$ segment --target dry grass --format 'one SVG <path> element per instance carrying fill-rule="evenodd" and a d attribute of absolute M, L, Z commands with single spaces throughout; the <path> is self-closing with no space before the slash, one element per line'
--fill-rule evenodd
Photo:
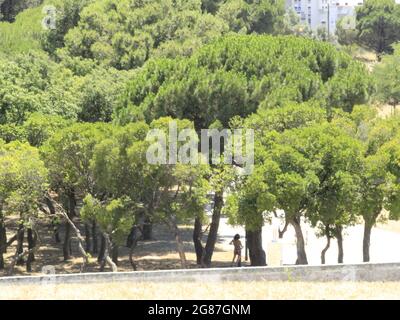
<path fill-rule="evenodd" d="M 328 282 L 324 283 L 312 282 L 271 282 L 261 281 L 259 282 L 212 282 L 186 283 L 182 282 L 172 283 L 136 283 L 82 284 L 76 284 L 31 286 L 19 285 L 10 286 L 0 285 L 0 299 L 60 299 L 64 300 L 85 299 L 138 299 L 142 300 L 165 299 L 200 299 L 204 300 L 213 299 L 223 299 L 227 300 L 238 299 L 400 299 L 400 282 L 375 282 L 371 283 L 363 282 Z"/>

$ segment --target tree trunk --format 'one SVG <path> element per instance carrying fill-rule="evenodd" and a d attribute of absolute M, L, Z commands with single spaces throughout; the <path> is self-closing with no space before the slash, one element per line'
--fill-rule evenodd
<path fill-rule="evenodd" d="M 338 225 L 336 227 L 336 235 L 338 246 L 338 262 L 339 264 L 343 263 L 344 259 L 343 242 L 343 234 L 342 236 L 343 227 Z"/>
<path fill-rule="evenodd" d="M 36 261 L 35 260 L 34 249 L 36 247 L 37 239 L 37 234 L 31 229 L 33 228 L 29 228 L 27 231 L 28 249 L 29 251 L 27 260 L 26 265 L 26 271 L 28 272 L 32 272 L 32 262 Z"/>
<path fill-rule="evenodd" d="M 98 252 L 98 247 L 97 230 L 96 221 L 93 221 L 92 224 L 92 236 L 93 250 L 93 254 L 97 254 Z"/>
<path fill-rule="evenodd" d="M 290 221 L 295 230 L 296 237 L 297 255 L 296 265 L 307 265 L 308 263 L 307 257 L 305 249 L 305 243 L 300 223 L 300 218 L 295 216 Z"/>
<path fill-rule="evenodd" d="M 103 232 L 103 237 L 105 242 L 105 246 L 104 255 L 102 262 L 101 261 L 100 271 L 103 272 L 106 264 L 112 269 L 112 272 L 118 272 L 118 269 L 116 265 L 112 260 L 109 255 L 110 250 L 112 245 L 108 234 L 104 233 Z"/>
<path fill-rule="evenodd" d="M 71 247 L 71 227 L 70 223 L 66 222 L 65 229 L 65 234 L 63 248 L 64 261 L 67 261 L 71 259 L 72 252 Z M 68 212 L 67 210 L 68 217 L 72 222 L 75 215 L 76 203 L 75 196 L 73 192 L 71 192 L 68 196 Z"/>
<path fill-rule="evenodd" d="M 153 226 L 151 221 L 150 218 L 146 217 L 144 222 L 143 229 L 143 240 L 152 240 L 153 238 Z"/>
<path fill-rule="evenodd" d="M 167 224 L 170 228 L 174 234 L 175 239 L 177 246 L 177 250 L 180 258 L 182 270 L 187 268 L 187 262 L 184 247 L 183 242 L 181 238 L 180 231 L 177 224 L 176 218 L 174 215 L 172 218 L 167 221 L 166 220 Z"/>
<path fill-rule="evenodd" d="M 325 230 L 327 241 L 326 247 L 322 250 L 321 255 L 321 264 L 323 264 L 323 266 L 326 262 L 326 253 L 330 247 L 331 239 L 329 228 L 330 227 L 326 226 Z"/>
<path fill-rule="evenodd" d="M 112 244 L 112 261 L 116 264 L 114 265 L 119 266 L 119 262 L 118 257 L 119 259 L 119 246 L 117 244 L 113 243 Z"/>
<path fill-rule="evenodd" d="M 71 259 L 71 227 L 67 222 L 65 225 L 65 233 L 64 238 L 63 251 L 64 261 L 67 261 Z"/>
<path fill-rule="evenodd" d="M 100 264 L 103 261 L 106 247 L 106 241 L 103 235 L 101 235 L 100 250 L 99 249 L 98 259 L 97 259 Z"/>
<path fill-rule="evenodd" d="M 365 222 L 364 226 L 363 245 L 363 262 L 370 262 L 370 243 L 371 233 L 373 225 L 369 223 Z"/>
<path fill-rule="evenodd" d="M 61 243 L 61 241 L 59 233 L 59 228 L 60 224 L 57 220 L 55 216 L 56 216 L 56 211 L 54 206 L 51 200 L 49 200 L 51 199 L 46 197 L 45 200 L 47 205 L 49 209 L 50 214 L 54 216 L 51 223 L 52 223 L 53 230 L 56 244 L 57 243 Z"/>
<path fill-rule="evenodd" d="M 279 239 L 282 239 L 287 230 L 288 227 L 290 223 L 288 222 L 290 221 L 285 221 L 285 225 L 283 229 L 281 230 L 279 229 L 278 231 L 279 235 Z"/>
<path fill-rule="evenodd" d="M 6 229 L 4 221 L 2 217 L 0 217 L 0 270 L 3 270 L 4 268 L 4 258 L 3 254 L 6 253 L 7 245 L 7 240 Z"/>
<path fill-rule="evenodd" d="M 212 220 L 209 233 L 207 239 L 206 245 L 203 251 L 202 262 L 202 266 L 209 268 L 211 265 L 212 257 L 217 239 L 220 220 L 223 203 L 223 191 L 215 192 L 214 201 L 214 206 L 213 211 Z"/>
<path fill-rule="evenodd" d="M 135 248 L 136 248 L 139 238 L 139 234 L 138 236 L 139 230 L 140 229 L 136 226 L 135 225 L 132 229 L 127 241 L 127 246 L 130 248 L 129 253 L 129 260 L 132 267 L 134 271 L 137 271 L 137 266 L 135 262 L 134 263 L 133 254 Z"/>
<path fill-rule="evenodd" d="M 63 206 L 54 201 L 54 204 L 58 207 L 59 215 L 64 218 L 70 227 L 75 233 L 78 241 L 78 248 L 79 252 L 82 256 L 83 260 L 83 263 L 81 267 L 81 272 L 84 272 L 89 262 L 88 254 L 86 252 L 84 248 L 84 239 L 81 234 L 79 229 L 68 216 L 68 212 L 65 211 Z M 47 195 L 48 199 L 50 199 L 50 201 L 53 201 L 49 195 Z M 75 200 L 73 203 L 75 204 Z M 75 209 L 74 205 L 73 208 Z"/>
<path fill-rule="evenodd" d="M 24 259 L 21 255 L 23 252 L 23 246 L 25 230 L 23 224 L 20 224 L 18 228 L 17 241 L 17 245 L 16 254 L 18 258 L 16 262 L 17 265 L 23 265 L 24 263 Z"/>
<path fill-rule="evenodd" d="M 263 251 L 262 242 L 262 228 L 259 228 L 255 230 L 246 230 L 246 234 L 247 244 L 248 247 L 251 266 L 265 266 L 266 264 L 266 255 L 264 249 Z"/>
<path fill-rule="evenodd" d="M 202 243 L 202 225 L 201 220 L 198 216 L 197 218 L 196 216 L 194 224 L 193 239 L 196 255 L 197 265 L 201 265 L 202 258 L 204 249 Z"/>
<path fill-rule="evenodd" d="M 91 240 L 90 227 L 89 223 L 85 223 L 84 228 L 85 226 L 85 244 L 86 252 L 92 252 L 92 244 Z"/>

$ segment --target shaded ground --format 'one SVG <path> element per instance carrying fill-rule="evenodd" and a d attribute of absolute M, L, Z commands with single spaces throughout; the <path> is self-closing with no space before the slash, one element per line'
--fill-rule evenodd
<path fill-rule="evenodd" d="M 327 282 L 323 283 L 313 282 L 274 282 L 258 281 L 256 282 L 206 282 L 191 284 L 179 282 L 165 283 L 156 283 L 152 282 L 136 283 L 127 282 L 102 284 L 85 284 L 28 286 L 21 285 L 5 286 L 0 285 L 0 299 L 63 299 L 67 300 L 80 299 L 141 299 L 145 300 L 160 299 L 199 299 L 203 300 L 214 299 L 218 300 L 251 299 L 378 299 L 400 299 L 400 282 Z"/>
<path fill-rule="evenodd" d="M 160 225 L 156 225 L 153 230 L 154 238 L 152 241 L 140 241 L 134 253 L 134 259 L 137 265 L 139 271 L 171 269 L 180 269 L 181 265 L 178 254 L 176 250 L 176 243 L 172 233 L 164 226 Z M 28 274 L 25 270 L 25 265 L 15 267 L 14 275 L 34 275 L 41 274 L 43 266 L 54 266 L 57 273 L 79 273 L 82 262 L 78 249 L 78 242 L 73 234 L 72 245 L 73 259 L 67 262 L 63 261 L 62 243 L 56 243 L 50 223 L 40 223 L 38 228 L 41 240 L 41 244 L 36 256 L 36 260 L 33 264 L 33 272 Z M 192 238 L 193 227 L 183 225 L 179 227 L 181 230 L 189 268 L 199 267 L 196 264 L 196 258 Z M 213 258 L 213 267 L 229 267 L 231 263 L 232 253 L 230 248 L 222 245 L 223 240 L 219 238 Z M 129 261 L 129 249 L 121 246 L 119 251 L 120 261 L 118 271 L 133 271 Z M 6 224 L 7 228 L 8 238 L 12 237 L 17 231 L 17 217 L 7 218 Z M 90 259 L 90 263 L 87 269 L 88 272 L 99 272 L 99 266 L 97 259 L 97 255 L 93 255 Z M 6 261 L 6 268 L 10 265 L 11 259 L 15 253 L 16 247 L 16 241 L 8 250 L 5 255 Z M 64 236 L 64 229 L 62 226 L 60 230 L 61 240 Z M 84 227 L 78 223 L 83 236 L 84 236 Z M 6 271 L 0 271 L 0 276 L 4 276 Z M 111 271 L 106 268 L 106 271 Z"/>

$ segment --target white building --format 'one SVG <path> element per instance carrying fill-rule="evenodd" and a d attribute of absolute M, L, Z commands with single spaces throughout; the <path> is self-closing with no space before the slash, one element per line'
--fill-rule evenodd
<path fill-rule="evenodd" d="M 300 16 L 301 23 L 308 24 L 312 30 L 316 30 L 320 27 L 325 27 L 330 34 L 334 33 L 336 29 L 336 24 L 339 19 L 345 16 L 355 16 L 355 9 L 358 5 L 362 5 L 363 0 L 287 0 L 287 6 L 293 8 L 295 12 Z"/>

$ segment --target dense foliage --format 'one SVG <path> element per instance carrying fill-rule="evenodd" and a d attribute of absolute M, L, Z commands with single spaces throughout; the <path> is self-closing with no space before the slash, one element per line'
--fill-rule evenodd
<path fill-rule="evenodd" d="M 168 59 L 154 60 L 148 63 L 143 70 L 136 75 L 129 85 L 122 104 L 117 110 L 116 119 L 121 123 L 143 118 L 148 121 L 164 115 L 194 120 L 198 128 L 205 128 L 218 119 L 225 127 L 234 115 L 246 116 L 260 108 L 264 109 L 280 107 L 293 102 L 299 103 L 309 101 L 325 107 L 328 111 L 333 108 L 341 108 L 346 111 L 351 111 L 354 105 L 367 101 L 371 85 L 364 67 L 330 45 L 311 40 L 293 37 L 246 36 L 229 36 L 201 49 L 190 58 L 172 60 Z"/>
<path fill-rule="evenodd" d="M 367 0 L 357 11 L 357 30 L 347 30 L 343 20 L 339 25 L 340 43 L 350 45 L 357 41 L 383 55 L 372 73 L 338 46 L 328 43 L 332 39 L 322 32 L 314 34 L 301 23 L 294 12 L 285 12 L 283 0 L 90 0 L 20 1 L 0 0 L 0 225 L 0 269 L 7 267 L 10 275 L 16 264 L 25 262 L 29 273 L 42 240 L 38 233 L 49 224 L 54 232 L 54 242 L 67 262 L 77 253 L 71 242 L 77 240 L 84 271 L 92 255 L 96 255 L 101 269 L 118 270 L 118 248 L 129 247 L 131 268 L 137 270 L 132 254 L 139 240 L 145 239 L 152 224 L 164 224 L 175 237 L 182 267 L 188 267 L 181 233 L 181 224 L 194 223 L 193 239 L 198 265 L 211 267 L 221 214 L 226 212 L 231 222 L 245 227 L 252 265 L 266 265 L 262 243 L 262 226 L 276 216 L 286 227 L 279 231 L 282 237 L 289 225 L 295 229 L 298 264 L 308 264 L 302 225 L 307 222 L 314 227 L 318 236 L 327 238 L 327 245 L 321 253 L 322 264 L 333 237 L 338 241 L 339 263 L 344 261 L 343 234 L 345 227 L 364 221 L 363 259 L 368 262 L 371 233 L 384 208 L 392 219 L 400 218 L 400 119 L 394 114 L 384 120 L 379 117 L 371 99 L 395 106 L 399 103 L 399 47 L 392 44 L 399 40 L 399 7 L 391 0 Z M 182 163 L 154 164 L 147 160 L 150 152 L 157 157 L 166 157 L 162 147 L 169 148 L 171 143 L 153 133 L 172 135 L 170 124 L 189 134 L 177 142 L 177 147 L 187 147 L 191 143 L 198 147 L 201 129 L 254 129 L 255 164 L 251 175 L 243 175 L 239 164 L 216 163 L 197 165 Z M 56 6 L 55 29 L 43 28 L 41 24 L 47 13 L 42 10 L 47 4 Z M 4 255 L 13 242 L 17 243 L 15 255 L 6 259 Z M 194 153 L 181 156 L 203 158 L 214 154 L 200 155 L 197 147 Z M 203 248 L 203 225 L 210 225 Z M 204 213 L 211 201 L 212 219 Z M 16 221 L 17 233 L 9 238 Z M 219 151 L 227 151 L 228 145 L 222 144 Z"/>

